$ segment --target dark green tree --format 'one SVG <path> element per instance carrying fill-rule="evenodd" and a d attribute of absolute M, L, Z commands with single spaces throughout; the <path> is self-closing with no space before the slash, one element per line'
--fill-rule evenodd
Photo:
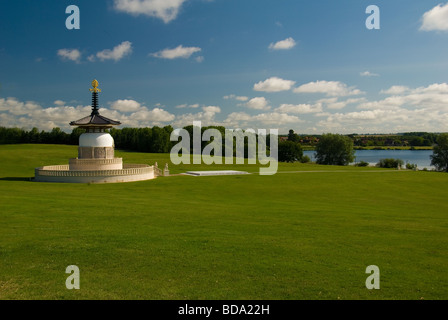
<path fill-rule="evenodd" d="M 320 139 L 316 146 L 316 152 L 315 156 L 316 160 L 316 163 L 326 165 L 347 165 L 355 160 L 354 154 L 353 140 L 346 136 L 341 135 L 337 134 L 324 134 Z"/>
<path fill-rule="evenodd" d="M 281 162 L 291 162 L 300 161 L 302 160 L 303 152 L 300 144 L 296 142 L 290 141 L 283 141 L 278 143 L 278 160 Z"/>
<path fill-rule="evenodd" d="M 300 142 L 300 138 L 298 134 L 294 133 L 294 130 L 290 129 L 292 130 L 289 130 L 288 137 L 288 141 L 296 142 Z"/>
<path fill-rule="evenodd" d="M 443 171 L 448 172 L 448 133 L 443 133 L 438 136 L 437 140 L 437 144 L 434 146 L 433 151 L 433 155 L 430 156 L 431 160 L 431 165 L 434 165 L 438 171 Z"/>
<path fill-rule="evenodd" d="M 397 168 L 403 166 L 404 162 L 400 159 L 387 158 L 385 159 L 380 159 L 378 163 L 377 164 L 378 167 L 383 168 Z"/>

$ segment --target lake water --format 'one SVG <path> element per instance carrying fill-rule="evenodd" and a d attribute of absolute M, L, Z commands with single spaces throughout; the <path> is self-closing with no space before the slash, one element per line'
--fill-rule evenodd
<path fill-rule="evenodd" d="M 404 164 L 409 163 L 416 164 L 419 169 L 427 168 L 432 170 L 430 155 L 432 155 L 432 150 L 356 150 L 355 155 L 356 157 L 355 162 L 365 161 L 371 164 L 376 164 L 381 159 L 390 158 L 399 159 L 403 160 Z M 315 160 L 314 155 L 316 151 L 304 151 L 303 154 L 309 156 L 313 162 Z"/>

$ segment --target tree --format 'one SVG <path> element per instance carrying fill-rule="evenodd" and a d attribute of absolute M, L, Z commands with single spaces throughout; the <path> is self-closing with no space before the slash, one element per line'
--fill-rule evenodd
<path fill-rule="evenodd" d="M 300 161 L 302 160 L 303 152 L 300 144 L 296 142 L 290 141 L 283 141 L 278 144 L 278 160 L 282 162 L 291 162 Z"/>
<path fill-rule="evenodd" d="M 354 158 L 353 140 L 346 136 L 341 135 L 337 134 L 324 134 L 320 139 L 316 146 L 316 152 L 315 156 L 317 164 L 332 165 L 347 165 L 355 160 L 355 156 Z"/>
<path fill-rule="evenodd" d="M 436 139 L 437 143 L 434 147 L 433 150 L 433 155 L 429 156 L 431 157 L 431 165 L 434 165 L 438 171 L 443 171 L 448 172 L 448 133 L 443 133 L 438 136 L 437 141 Z"/>
<path fill-rule="evenodd" d="M 288 137 L 288 141 L 296 142 L 300 142 L 300 138 L 298 134 L 294 133 L 294 130 L 290 129 L 292 130 L 289 130 Z"/>
<path fill-rule="evenodd" d="M 384 168 L 397 168 L 403 166 L 404 162 L 400 159 L 387 158 L 385 159 L 380 159 L 378 163 L 377 162 L 377 167 Z"/>

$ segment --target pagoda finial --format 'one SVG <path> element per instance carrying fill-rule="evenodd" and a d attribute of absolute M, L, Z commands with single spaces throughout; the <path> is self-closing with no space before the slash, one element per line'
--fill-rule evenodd
<path fill-rule="evenodd" d="M 92 81 L 92 85 L 93 89 L 88 89 L 92 92 L 98 93 L 96 92 L 101 92 L 101 89 L 98 89 L 98 85 L 99 85 L 98 81 L 95 79 Z"/>
<path fill-rule="evenodd" d="M 96 79 L 92 81 L 92 85 L 93 89 L 89 89 L 92 93 L 92 111 L 91 116 L 98 115 L 99 115 L 98 100 L 98 93 L 101 92 L 101 89 L 98 89 L 98 85 L 99 85 L 98 81 Z"/>

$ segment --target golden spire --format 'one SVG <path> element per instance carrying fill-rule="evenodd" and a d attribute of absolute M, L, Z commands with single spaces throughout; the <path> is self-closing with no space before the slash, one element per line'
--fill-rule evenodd
<path fill-rule="evenodd" d="M 92 92 L 96 92 L 94 93 L 100 92 L 102 92 L 100 91 L 102 90 L 97 88 L 99 84 L 97 80 L 96 79 L 92 81 L 92 85 L 93 89 L 88 89 Z"/>

